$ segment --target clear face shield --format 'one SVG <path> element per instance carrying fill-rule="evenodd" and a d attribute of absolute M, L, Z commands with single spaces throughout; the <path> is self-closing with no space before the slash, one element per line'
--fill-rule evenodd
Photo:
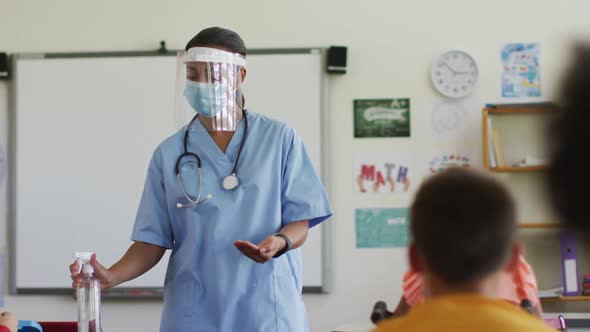
<path fill-rule="evenodd" d="M 177 60 L 176 105 L 178 122 L 185 124 L 194 116 L 195 112 L 199 113 L 199 118 L 209 131 L 235 131 L 242 116 L 243 105 L 242 80 L 242 70 L 246 65 L 244 57 L 238 54 L 213 48 L 201 47 L 194 47 L 185 52 L 179 52 Z"/>

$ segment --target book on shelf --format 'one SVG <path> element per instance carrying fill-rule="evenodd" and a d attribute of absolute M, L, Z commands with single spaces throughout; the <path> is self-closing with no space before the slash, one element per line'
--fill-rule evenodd
<path fill-rule="evenodd" d="M 503 148 L 500 131 L 498 128 L 493 128 L 492 131 L 492 135 L 494 152 L 496 159 L 496 163 L 498 167 L 503 167 L 505 166 L 505 162 L 503 152 Z"/>
<path fill-rule="evenodd" d="M 579 282 L 578 277 L 579 273 L 577 260 L 576 247 L 576 242 L 575 233 L 570 230 L 562 230 L 560 234 L 560 244 L 562 260 L 562 274 L 564 289 L 564 296 L 576 296 L 580 294 Z"/>
<path fill-rule="evenodd" d="M 487 120 L 487 136 L 488 152 L 489 166 L 492 168 L 496 168 L 497 166 L 493 143 L 492 134 L 492 130 L 493 130 L 491 117 L 488 117 Z"/>

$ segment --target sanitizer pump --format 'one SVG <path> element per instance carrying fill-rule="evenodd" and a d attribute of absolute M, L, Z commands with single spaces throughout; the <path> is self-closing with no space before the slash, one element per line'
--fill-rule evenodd
<path fill-rule="evenodd" d="M 94 275 L 94 270 L 90 263 L 93 252 L 76 252 L 74 256 L 77 260 L 80 270 L 80 280 L 77 287 L 76 293 L 78 309 L 78 332 L 102 332 L 102 327 L 100 314 L 101 298 L 101 285 L 100 280 L 96 279 Z"/>

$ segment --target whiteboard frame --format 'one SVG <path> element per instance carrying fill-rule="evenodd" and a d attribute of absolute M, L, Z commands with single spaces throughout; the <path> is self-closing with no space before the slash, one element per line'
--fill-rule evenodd
<path fill-rule="evenodd" d="M 16 177 L 17 173 L 16 164 L 18 153 L 16 149 L 17 125 L 16 121 L 17 101 L 17 61 L 29 59 L 99 58 L 106 57 L 135 57 L 176 56 L 179 50 L 170 50 L 162 52 L 158 51 L 120 52 L 85 52 L 63 53 L 19 53 L 11 55 L 10 61 L 12 70 L 8 86 L 8 98 L 7 102 L 9 130 L 6 155 L 13 158 L 7 158 L 6 182 L 7 186 L 7 226 L 9 253 L 9 290 L 11 294 L 38 294 L 43 295 L 66 294 L 71 295 L 73 292 L 71 288 L 17 288 L 16 271 L 17 229 L 16 216 L 17 198 Z M 248 50 L 248 55 L 313 54 L 319 53 L 322 63 L 321 69 L 319 74 L 321 87 L 320 96 L 321 107 L 320 126 L 322 130 L 320 146 L 320 177 L 329 198 L 331 196 L 330 167 L 329 148 L 330 144 L 329 87 L 329 79 L 325 72 L 327 53 L 327 48 L 311 47 L 309 48 L 288 48 L 254 49 Z M 332 289 L 332 281 L 331 222 L 319 224 L 322 229 L 322 286 L 303 286 L 303 294 L 314 294 L 329 293 Z M 162 287 L 117 287 L 106 294 L 105 299 L 163 299 Z M 143 295 L 137 295 L 134 290 L 148 291 Z"/>

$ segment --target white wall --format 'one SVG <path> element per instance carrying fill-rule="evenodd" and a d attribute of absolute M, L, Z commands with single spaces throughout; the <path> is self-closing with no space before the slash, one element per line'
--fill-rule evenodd
<path fill-rule="evenodd" d="M 156 49 L 160 40 L 167 40 L 169 48 L 182 48 L 187 40 L 202 28 L 213 25 L 227 26 L 239 32 L 250 48 L 265 48 L 345 45 L 349 47 L 348 74 L 332 78 L 330 93 L 331 140 L 333 144 L 329 152 L 332 163 L 330 178 L 335 215 L 332 219 L 333 290 L 331 294 L 306 296 L 312 331 L 327 331 L 343 323 L 366 322 L 372 304 L 380 298 L 393 305 L 400 296 L 401 277 L 405 267 L 405 251 L 400 249 L 355 250 L 354 207 L 392 207 L 408 205 L 410 198 L 360 197 L 352 192 L 352 159 L 356 151 L 409 151 L 415 154 L 430 148 L 431 142 L 420 138 L 424 125 L 417 120 L 439 99 L 429 83 L 429 67 L 435 56 L 450 48 L 461 48 L 472 54 L 479 63 L 481 80 L 475 94 L 465 102 L 473 127 L 463 147 L 479 154 L 480 140 L 478 122 L 483 101 L 498 100 L 500 93 L 500 45 L 505 42 L 542 42 L 542 80 L 545 91 L 553 91 L 567 55 L 572 36 L 588 36 L 590 3 L 584 0 L 549 1 L 527 0 L 506 0 L 486 1 L 460 0 L 435 1 L 417 0 L 412 1 L 370 0 L 361 1 L 313 0 L 285 1 L 278 0 L 238 1 L 148 1 L 142 0 L 83 2 L 71 0 L 54 1 L 0 0 L 0 50 L 10 52 L 114 51 Z M 353 98 L 412 97 L 412 139 L 353 139 L 352 102 Z M 105 302 L 105 324 L 113 331 L 155 331 L 159 321 L 160 303 Z M 76 312 L 70 297 L 7 296 L 7 306 L 21 317 L 42 320 L 74 320 Z M 0 230 L 4 230 L 6 222 L 0 219 Z M 285 69 L 280 75 L 289 75 L 289 67 Z M 451 143 L 439 148 L 453 148 Z"/>

